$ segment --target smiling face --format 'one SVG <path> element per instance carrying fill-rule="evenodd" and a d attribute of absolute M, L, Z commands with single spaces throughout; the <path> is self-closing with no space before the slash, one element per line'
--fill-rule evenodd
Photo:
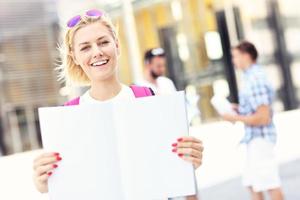
<path fill-rule="evenodd" d="M 106 26 L 99 22 L 94 22 L 96 23 L 89 24 L 81 28 L 74 33 L 73 43 L 72 56 L 75 63 L 80 66 L 90 80 L 91 82 L 95 82 L 104 81 L 109 79 L 116 78 L 117 64 L 119 53 L 119 45 L 117 40 L 113 36 Z"/>

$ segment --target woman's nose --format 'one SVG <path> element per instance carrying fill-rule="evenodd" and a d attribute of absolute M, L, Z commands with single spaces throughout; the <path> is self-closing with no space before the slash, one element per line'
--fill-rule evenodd
<path fill-rule="evenodd" d="M 97 45 L 93 45 L 93 56 L 94 58 L 100 56 L 104 55 L 103 54 L 103 52 L 101 48 L 102 47 L 100 47 Z"/>

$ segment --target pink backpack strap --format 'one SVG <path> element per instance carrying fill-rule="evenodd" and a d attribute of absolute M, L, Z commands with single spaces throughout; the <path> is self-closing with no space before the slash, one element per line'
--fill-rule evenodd
<path fill-rule="evenodd" d="M 154 94 L 152 90 L 150 88 L 141 86 L 133 85 L 130 86 L 130 87 L 132 90 L 136 98 L 144 97 L 149 96 L 153 96 Z"/>
<path fill-rule="evenodd" d="M 80 97 L 77 97 L 65 103 L 64 106 L 70 106 L 75 105 L 79 105 Z"/>
<path fill-rule="evenodd" d="M 150 88 L 146 87 L 139 86 L 135 85 L 131 85 L 130 87 L 132 90 L 136 98 L 144 97 L 149 96 L 153 96 L 154 94 L 152 90 Z M 65 103 L 64 106 L 68 106 L 79 105 L 80 97 L 76 97 L 78 98 L 75 98 Z"/>

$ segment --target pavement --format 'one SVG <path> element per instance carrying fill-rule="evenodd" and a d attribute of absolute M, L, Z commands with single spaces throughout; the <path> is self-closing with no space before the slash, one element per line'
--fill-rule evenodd
<path fill-rule="evenodd" d="M 232 179 L 216 185 L 199 191 L 201 200 L 246 200 L 250 199 L 249 193 L 241 184 L 241 177 L 237 177 Z M 300 159 L 281 165 L 280 168 L 280 176 L 281 178 L 283 191 L 285 196 L 285 200 L 300 200 Z M 266 200 L 269 200 L 268 195 L 265 193 Z"/>

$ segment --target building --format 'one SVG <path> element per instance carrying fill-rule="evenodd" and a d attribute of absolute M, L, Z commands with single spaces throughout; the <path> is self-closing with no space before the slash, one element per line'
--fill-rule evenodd
<path fill-rule="evenodd" d="M 53 2 L 44 1 L 6 0 L 0 2 L 0 93 L 1 131 L 3 152 L 7 154 L 24 151 L 40 147 L 40 139 L 37 110 L 38 106 L 57 105 L 62 99 L 59 95 L 59 84 L 57 83 L 54 68 L 54 64 L 58 54 L 56 50 L 58 31 L 56 8 Z"/>

